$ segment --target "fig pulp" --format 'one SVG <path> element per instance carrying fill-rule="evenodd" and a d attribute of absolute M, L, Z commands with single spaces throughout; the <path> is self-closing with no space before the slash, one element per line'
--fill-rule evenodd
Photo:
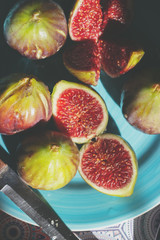
<path fill-rule="evenodd" d="M 103 10 L 105 26 L 107 22 L 111 20 L 112 21 L 120 22 L 122 24 L 129 24 L 131 21 L 133 13 L 132 13 L 133 11 L 132 0 L 102 0 Z"/>
<path fill-rule="evenodd" d="M 4 24 L 4 33 L 6 40 L 10 47 L 15 49 L 23 55 L 29 58 L 34 59 L 43 59 L 50 56 L 54 54 L 63 46 L 67 36 L 67 22 L 62 8 L 56 3 L 51 0 L 30 0 L 28 1 L 20 1 L 11 9 L 6 18 Z"/>
<path fill-rule="evenodd" d="M 124 39 L 112 40 L 114 39 L 105 39 L 105 37 L 102 41 L 102 47 L 101 66 L 102 68 L 107 74 L 108 75 L 113 78 L 118 77 L 123 74 L 124 74 L 136 66 L 136 65 L 142 58 L 144 54 L 144 50 L 138 45 L 135 42 Z"/>
<path fill-rule="evenodd" d="M 126 120 L 133 126 L 137 129 L 145 133 L 150 134 L 160 134 L 160 77 L 160 72 L 159 68 L 154 68 L 144 69 L 135 73 L 127 82 L 124 86 L 121 97 L 121 104 L 122 112 Z"/>
<path fill-rule="evenodd" d="M 100 3 L 100 0 L 77 0 L 70 14 L 69 23 L 69 33 L 72 40 L 81 41 L 81 40 L 92 39 L 96 40 L 101 34 L 102 15 L 102 11 Z"/>
<path fill-rule="evenodd" d="M 131 22 L 132 16 L 132 0 L 81 0 L 77 0 L 70 14 L 69 23 L 69 32 L 71 39 L 75 41 L 79 41 L 87 39 L 91 39 L 98 40 L 107 26 L 107 24 L 111 21 L 115 22 L 119 22 L 120 24 L 127 25 Z"/>
<path fill-rule="evenodd" d="M 75 175 L 77 171 L 79 162 L 79 151 L 76 145 L 72 142 L 70 138 L 61 133 L 56 132 L 52 131 L 46 131 L 44 132 L 35 133 L 25 138 L 20 145 L 17 150 L 16 155 L 17 160 L 18 158 L 17 169 L 18 173 L 23 180 L 30 186 L 37 189 L 48 190 L 55 190 L 63 187 L 68 184 Z"/>
<path fill-rule="evenodd" d="M 137 177 L 138 167 L 136 156 L 133 150 L 124 139 L 117 135 L 107 133 L 100 136 L 96 137 L 95 141 L 91 141 L 83 145 L 80 151 L 80 158 L 79 171 L 83 179 L 92 187 L 101 192 L 109 195 L 123 197 L 130 196 L 133 192 L 135 185 Z"/>
<path fill-rule="evenodd" d="M 72 41 L 69 47 L 66 46 L 63 57 L 63 61 L 65 66 L 71 74 L 72 74 L 76 77 L 81 81 L 87 84 L 93 85 L 97 85 L 100 77 L 100 72 L 102 68 L 111 78 L 118 77 L 123 74 L 124 74 L 136 66 L 142 58 L 144 54 L 143 48 L 136 43 L 123 38 L 116 40 L 111 37 L 109 38 L 104 35 L 103 37 L 96 42 L 92 40 L 80 41 Z"/>
<path fill-rule="evenodd" d="M 36 124 L 41 121 L 48 121 L 52 114 L 51 98 L 50 93 L 47 86 L 42 82 L 33 76 L 28 75 L 24 74 L 12 74 L 8 76 L 1 79 L 0 84 L 0 134 L 13 134 L 24 130 L 32 127 Z"/>
<path fill-rule="evenodd" d="M 61 80 L 54 86 L 52 94 L 52 107 L 53 117 L 59 130 L 66 134 L 66 135 L 70 136 L 73 141 L 80 144 L 86 142 L 90 139 L 103 132 L 106 128 L 108 121 L 108 113 L 107 108 L 103 100 L 98 93 L 89 87 L 85 85 L 77 83 L 65 81 L 66 80 Z"/>
<path fill-rule="evenodd" d="M 65 67 L 69 70 L 69 72 L 79 79 L 81 81 L 87 84 L 96 85 L 97 85 L 100 75 L 100 67 L 101 63 L 100 62 L 101 56 L 100 51 L 101 53 L 101 49 L 98 43 L 92 40 L 87 40 L 85 41 L 72 41 L 69 47 L 66 47 L 66 48 L 63 55 L 63 59 Z"/>
<path fill-rule="evenodd" d="M 100 1 L 86 0 L 77 0 L 70 15 L 69 24 L 69 33 L 73 42 L 70 47 L 66 51 L 64 55 L 64 64 L 69 71 L 81 81 L 91 85 L 97 85 L 100 74 L 101 68 L 111 77 L 117 77 L 125 73 L 134 67 L 140 60 L 143 57 L 144 53 L 143 49 L 134 43 L 121 42 L 120 36 L 121 32 L 125 32 L 125 28 L 131 22 L 132 16 L 132 0 L 104 0 Z M 110 38 L 110 33 L 115 37 L 116 35 L 116 41 L 107 41 L 106 36 Z M 88 41 L 92 39 L 92 43 Z"/>

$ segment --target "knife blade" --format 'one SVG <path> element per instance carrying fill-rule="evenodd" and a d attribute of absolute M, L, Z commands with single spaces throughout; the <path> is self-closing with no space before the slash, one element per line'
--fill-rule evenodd
<path fill-rule="evenodd" d="M 23 211 L 40 226 L 47 235 L 53 240 L 75 240 L 79 239 L 74 234 L 52 208 L 47 202 L 42 199 L 42 195 L 40 198 L 39 194 L 35 193 L 28 185 L 24 183 L 13 169 L 6 163 L 0 158 L 0 190 L 6 195 Z"/>
<path fill-rule="evenodd" d="M 159 223 L 156 234 L 155 239 L 156 240 L 160 240 L 160 223 Z"/>

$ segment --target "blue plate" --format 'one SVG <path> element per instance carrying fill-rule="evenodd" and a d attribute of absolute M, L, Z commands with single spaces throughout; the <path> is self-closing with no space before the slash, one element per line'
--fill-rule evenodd
<path fill-rule="evenodd" d="M 124 139 L 130 143 L 136 154 L 138 159 L 139 169 L 138 178 L 136 183 L 134 192 L 132 196 L 123 198 L 108 196 L 95 190 L 85 183 L 78 173 L 70 183 L 65 187 L 59 190 L 53 191 L 39 191 L 69 227 L 73 230 L 89 230 L 101 228 L 110 225 L 135 217 L 149 210 L 160 203 L 160 135 L 147 135 L 133 128 L 124 118 L 121 111 L 119 102 L 120 94 L 119 94 L 122 81 L 127 79 L 128 74 L 126 74 L 119 79 L 110 79 L 107 75 L 102 72 L 101 75 L 101 79 L 95 88 L 100 94 L 106 102 L 110 116 L 108 131 L 116 134 L 120 134 Z M 148 1 L 143 0 L 140 5 L 139 1 L 135 1 L 136 13 L 134 23 L 132 27 L 137 30 L 139 39 L 142 41 L 149 50 L 144 58 L 137 67 L 142 67 L 147 64 L 154 63 L 156 54 L 159 57 L 155 49 L 159 49 L 160 36 L 156 32 L 159 26 L 156 22 L 160 20 L 159 18 L 158 3 L 153 5 Z M 2 193 L 0 193 L 0 208 L 7 213 L 15 217 L 32 224 L 36 224 L 25 214 L 10 200 Z M 1 138 L 0 143 L 4 146 L 3 140 Z"/>
<path fill-rule="evenodd" d="M 130 143 L 135 151 L 138 159 L 139 167 L 139 172 L 138 177 L 133 195 L 130 197 L 123 198 L 108 196 L 101 193 L 88 186 L 80 176 L 78 173 L 72 181 L 65 187 L 59 190 L 53 191 L 40 191 L 43 196 L 72 230 L 89 230 L 99 228 L 120 222 L 139 215 L 152 208 L 160 202 L 160 166 L 159 162 L 160 154 L 160 136 L 150 135 L 143 134 L 129 125 L 122 115 L 119 105 L 115 103 L 113 99 L 105 89 L 100 81 L 98 85 L 95 89 L 99 91 L 106 102 L 111 115 L 110 118 L 113 118 L 120 132 L 120 135 Z M 26 215 L 2 193 L 0 195 L 0 208 L 6 212 L 24 221 L 34 224 L 36 224 Z"/>

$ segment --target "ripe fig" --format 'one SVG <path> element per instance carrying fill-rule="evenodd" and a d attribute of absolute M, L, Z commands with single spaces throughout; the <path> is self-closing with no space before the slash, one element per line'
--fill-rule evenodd
<path fill-rule="evenodd" d="M 117 21 L 123 24 L 129 24 L 131 21 L 133 13 L 133 4 L 132 0 L 111 0 L 105 1 L 107 0 L 102 0 L 103 6 L 104 4 L 103 10 L 104 8 L 104 15 L 107 15 L 107 19 L 110 20 Z"/>
<path fill-rule="evenodd" d="M 71 74 L 72 74 L 76 77 L 81 81 L 87 84 L 93 85 L 97 85 L 100 75 L 100 68 L 101 64 L 100 62 L 101 56 L 100 51 L 101 53 L 101 49 L 99 43 L 92 40 L 87 40 L 85 41 L 72 41 L 70 46 L 66 47 L 66 48 L 63 55 L 63 61 L 65 66 Z"/>
<path fill-rule="evenodd" d="M 69 34 L 71 39 L 77 41 L 85 40 L 88 39 L 92 39 L 97 40 L 98 38 L 101 34 L 102 14 L 102 8 L 101 10 L 100 0 L 76 0 L 76 1 L 72 10 L 70 14 L 69 21 Z"/>
<path fill-rule="evenodd" d="M 29 58 L 34 59 L 43 59 L 50 56 L 54 54 L 64 45 L 67 35 L 67 23 L 65 15 L 62 8 L 58 4 L 51 0 L 24 0 L 18 2 L 10 11 L 7 16 L 4 22 L 4 35 L 9 46 L 17 50 L 21 54 Z"/>
<path fill-rule="evenodd" d="M 52 110 L 54 119 L 58 129 L 67 135 L 70 136 L 73 141 L 80 144 L 86 142 L 90 139 L 101 133 L 106 129 L 108 122 L 108 112 L 105 103 L 98 93 L 91 88 L 85 85 L 64 80 L 61 80 L 54 86 L 52 94 Z"/>
<path fill-rule="evenodd" d="M 70 182 L 75 175 L 77 171 L 79 162 L 79 151 L 76 145 L 72 142 L 70 138 L 60 132 L 48 131 L 36 133 L 29 135 L 23 140 L 18 148 L 16 153 L 16 157 L 18 160 L 17 167 L 17 171 L 21 178 L 30 186 L 36 189 L 49 190 L 55 190 L 63 187 Z"/>
<path fill-rule="evenodd" d="M 51 98 L 50 93 L 47 86 L 42 82 L 33 76 L 18 73 L 16 74 L 12 74 L 8 76 L 1 79 L 0 84 L 0 133 L 5 134 L 13 134 L 22 131 L 31 127 L 41 121 L 48 121 L 52 114 Z"/>
<path fill-rule="evenodd" d="M 141 131 L 148 134 L 160 134 L 160 77 L 160 71 L 158 67 L 152 68 L 147 69 L 144 69 L 135 73 L 124 85 L 121 97 L 121 104 L 122 112 L 125 118 L 132 126 Z"/>
<path fill-rule="evenodd" d="M 80 156 L 79 171 L 82 177 L 90 186 L 103 193 L 114 196 L 123 197 L 130 196 L 133 192 L 135 185 L 137 177 L 138 169 L 138 165 L 136 156 L 133 150 L 130 146 L 124 139 L 117 135 L 107 133 L 96 137 L 95 141 L 91 141 L 83 145 L 80 151 Z"/>
<path fill-rule="evenodd" d="M 119 38 L 118 40 L 112 39 L 105 39 L 105 37 L 102 41 L 102 48 L 101 65 L 102 69 L 111 77 L 113 78 L 118 77 L 123 74 L 124 74 L 136 66 L 142 58 L 144 54 L 144 50 L 136 43 L 128 40 L 122 39 Z"/>

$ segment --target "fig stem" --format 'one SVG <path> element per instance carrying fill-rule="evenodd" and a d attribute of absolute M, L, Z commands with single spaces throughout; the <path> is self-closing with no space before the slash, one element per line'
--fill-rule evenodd
<path fill-rule="evenodd" d="M 40 19 L 40 10 L 34 10 L 33 13 L 32 17 L 32 21 L 39 21 Z"/>

